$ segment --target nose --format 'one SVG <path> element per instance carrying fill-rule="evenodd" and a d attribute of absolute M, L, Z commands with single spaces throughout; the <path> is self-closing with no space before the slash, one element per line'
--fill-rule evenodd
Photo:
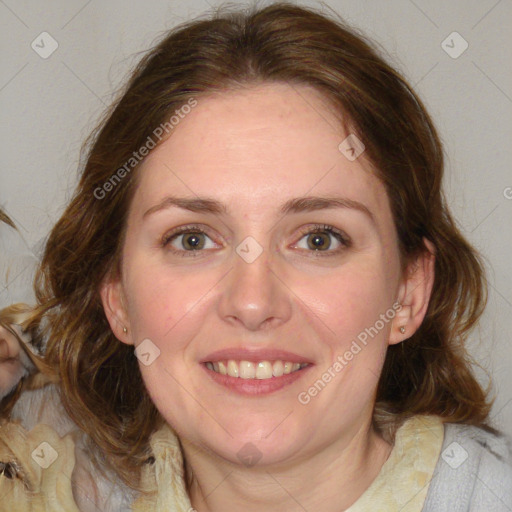
<path fill-rule="evenodd" d="M 292 307 L 290 292 L 279 276 L 276 268 L 272 268 L 269 252 L 265 249 L 255 261 L 248 262 L 238 255 L 234 253 L 234 268 L 229 272 L 219 304 L 219 314 L 224 321 L 236 326 L 242 326 L 248 330 L 255 331 L 277 327 L 288 321 L 291 315 Z"/>

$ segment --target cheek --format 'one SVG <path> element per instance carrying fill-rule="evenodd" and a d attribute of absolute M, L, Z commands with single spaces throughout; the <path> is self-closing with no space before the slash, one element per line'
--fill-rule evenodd
<path fill-rule="evenodd" d="M 389 330 L 396 285 L 393 283 L 392 274 L 385 265 L 373 259 L 364 264 L 361 260 L 356 264 L 346 265 L 337 272 L 316 280 L 304 279 L 297 286 L 298 294 L 306 307 L 305 311 L 311 322 L 324 333 L 323 340 L 330 345 L 332 356 L 342 353 L 348 348 L 353 340 L 358 339 L 363 342 L 375 339 L 385 340 Z M 388 318 L 382 319 L 388 313 Z"/>
<path fill-rule="evenodd" d="M 173 339 L 173 349 L 186 342 L 188 330 L 192 336 L 194 328 L 201 325 L 200 319 L 204 315 L 209 296 L 208 292 L 214 287 L 216 281 L 214 273 L 189 272 L 185 273 L 175 269 L 171 270 L 164 265 L 150 265 L 135 261 L 125 272 L 125 295 L 127 299 L 127 310 L 135 343 L 143 339 L 148 338 L 163 349 L 166 344 L 166 340 Z"/>

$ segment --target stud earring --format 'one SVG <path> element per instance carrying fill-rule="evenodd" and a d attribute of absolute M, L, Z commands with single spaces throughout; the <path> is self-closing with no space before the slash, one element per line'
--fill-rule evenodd
<path fill-rule="evenodd" d="M 123 331 L 126 335 L 127 331 L 127 328 L 125 327 L 123 327 Z"/>
<path fill-rule="evenodd" d="M 406 329 L 405 326 L 401 326 L 399 329 L 402 334 L 404 334 Z"/>

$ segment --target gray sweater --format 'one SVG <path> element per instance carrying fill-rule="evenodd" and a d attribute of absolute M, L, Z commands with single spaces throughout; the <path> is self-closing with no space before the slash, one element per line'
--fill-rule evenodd
<path fill-rule="evenodd" d="M 493 434 L 477 427 L 455 424 L 445 424 L 445 435 L 440 457 L 436 465 L 422 512 L 512 512 L 512 440 L 506 436 Z"/>

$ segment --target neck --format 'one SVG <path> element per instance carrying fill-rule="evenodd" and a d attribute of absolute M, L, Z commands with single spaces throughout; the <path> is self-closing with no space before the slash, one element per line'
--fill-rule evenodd
<path fill-rule="evenodd" d="M 321 449 L 279 466 L 245 467 L 212 455 L 187 444 L 183 444 L 188 474 L 193 477 L 189 490 L 192 505 L 197 512 L 214 512 L 230 510 L 281 512 L 285 510 L 321 510 L 327 512 L 338 512 L 351 506 L 373 482 L 393 448 L 387 443 L 366 423 L 349 435 L 342 436 L 333 443 Z"/>

